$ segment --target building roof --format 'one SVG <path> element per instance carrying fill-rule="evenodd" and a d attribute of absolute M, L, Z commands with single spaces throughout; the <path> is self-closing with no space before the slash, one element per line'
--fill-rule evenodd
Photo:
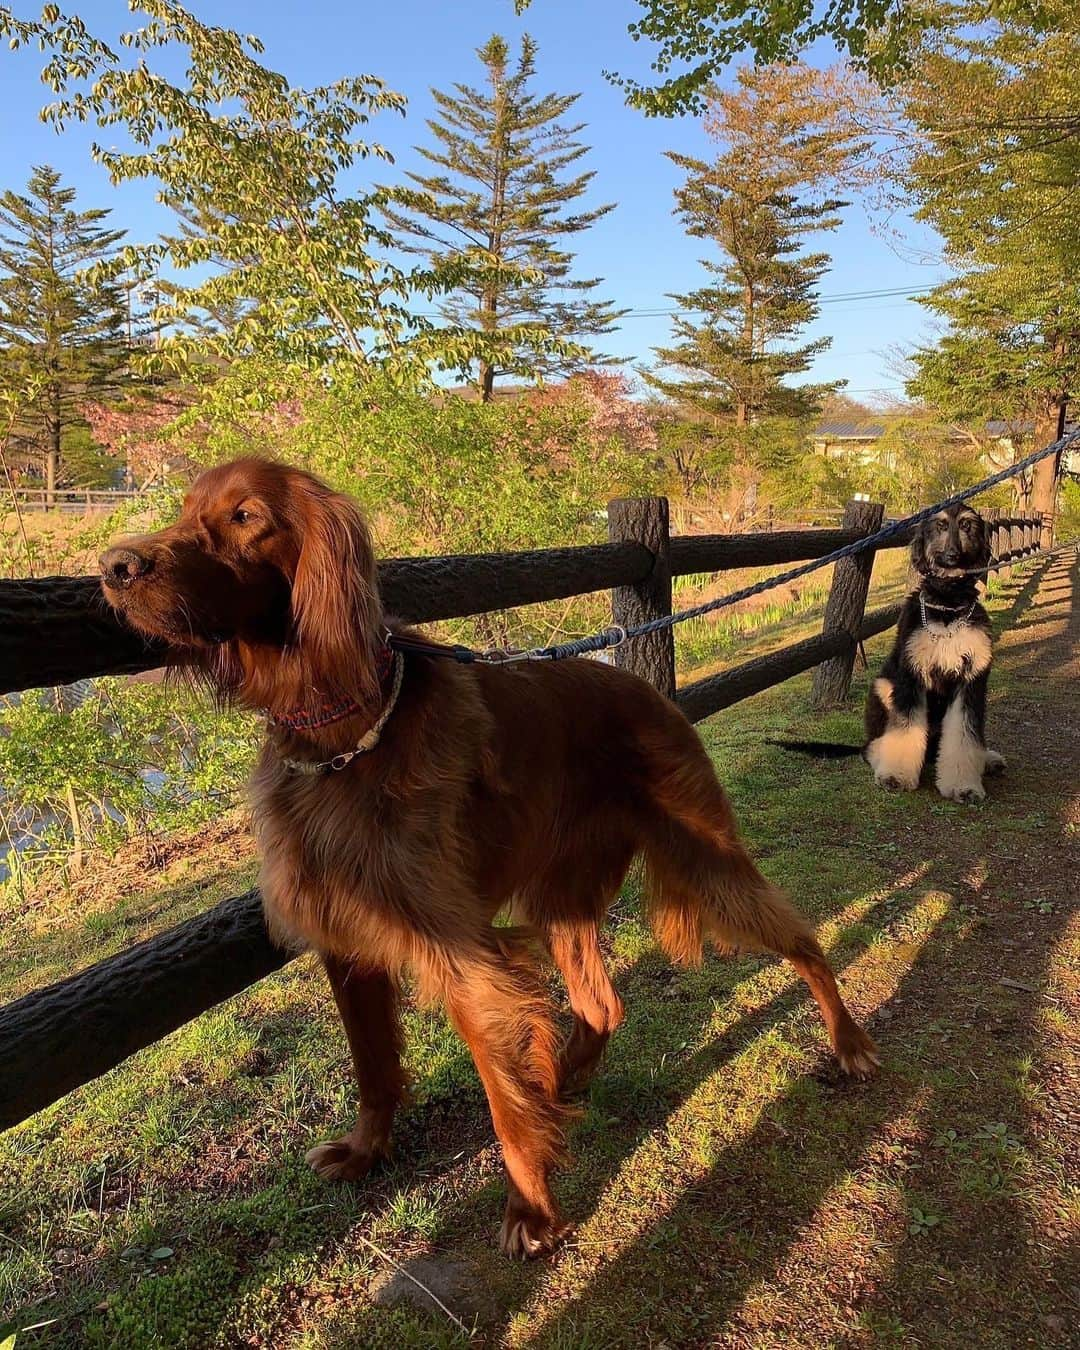
<path fill-rule="evenodd" d="M 882 437 L 887 428 L 882 424 L 851 422 L 823 422 L 812 433 L 813 439 L 874 441 Z M 1014 435 L 1029 435 L 1034 429 L 1034 424 L 1031 420 L 1013 422 L 997 419 L 992 419 L 983 424 L 983 432 L 989 437 L 998 438 Z M 1079 424 L 1071 422 L 1066 424 L 1066 432 L 1071 431 Z"/>
<path fill-rule="evenodd" d="M 812 434 L 816 439 L 844 439 L 875 440 L 884 435 L 886 428 L 880 424 L 864 424 L 857 422 L 826 422 L 819 425 Z"/>

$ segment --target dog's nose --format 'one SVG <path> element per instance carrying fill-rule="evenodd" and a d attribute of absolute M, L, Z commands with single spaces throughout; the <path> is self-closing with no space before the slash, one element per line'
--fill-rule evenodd
<path fill-rule="evenodd" d="M 99 560 L 102 579 L 105 585 L 114 588 L 127 588 L 136 580 L 148 574 L 153 569 L 153 559 L 128 547 L 112 547 L 102 554 Z"/>
<path fill-rule="evenodd" d="M 960 557 L 957 552 L 951 550 L 943 552 L 939 555 L 941 565 L 950 568 L 958 566 L 960 562 Z"/>

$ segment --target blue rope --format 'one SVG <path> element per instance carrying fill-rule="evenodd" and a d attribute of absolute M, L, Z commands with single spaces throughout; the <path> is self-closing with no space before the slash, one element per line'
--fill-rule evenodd
<path fill-rule="evenodd" d="M 963 502 L 1013 477 L 1052 454 L 1058 454 L 1080 437 L 1079 427 L 1058 440 L 972 486 L 910 516 L 890 523 L 876 532 L 799 566 L 676 614 L 666 615 L 631 628 L 609 627 L 596 634 L 561 644 L 519 652 L 477 652 L 462 646 L 443 648 L 444 653 L 459 661 L 499 664 L 527 660 L 562 660 L 620 646 L 625 641 L 652 633 L 735 604 L 845 559 L 878 547 L 885 541 L 911 529 L 944 509 Z"/>

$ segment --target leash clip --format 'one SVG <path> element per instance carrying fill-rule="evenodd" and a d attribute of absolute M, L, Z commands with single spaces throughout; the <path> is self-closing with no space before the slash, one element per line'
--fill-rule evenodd
<path fill-rule="evenodd" d="M 538 659 L 532 652 L 523 649 L 491 648 L 478 653 L 478 660 L 485 664 L 496 665 L 510 664 Z"/>

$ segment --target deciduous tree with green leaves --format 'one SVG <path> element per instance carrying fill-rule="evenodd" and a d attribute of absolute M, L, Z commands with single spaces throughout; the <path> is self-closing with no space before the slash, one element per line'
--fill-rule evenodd
<path fill-rule="evenodd" d="M 107 227 L 107 209 L 77 209 L 75 189 L 63 186 L 59 174 L 47 165 L 34 168 L 24 193 L 7 190 L 0 197 L 0 386 L 26 394 L 9 441 L 13 457 L 39 469 L 50 497 L 57 485 L 64 446 L 87 429 L 81 406 L 89 398 L 108 397 L 121 380 L 128 354 L 123 338 L 123 298 L 117 286 L 87 271 L 113 254 L 125 232 Z"/>
<path fill-rule="evenodd" d="M 751 56 L 757 64 L 791 63 L 815 43 L 830 42 L 841 56 L 885 88 L 902 79 L 911 68 L 914 53 L 923 38 L 955 27 L 958 5 L 948 0 L 735 0 L 638 0 L 641 16 L 626 28 L 632 39 L 655 45 L 652 68 L 661 79 L 649 84 L 608 71 L 606 76 L 626 92 L 628 102 L 653 117 L 702 112 L 710 89 L 734 59 Z M 1018 18 L 1038 32 L 1052 31 L 1056 21 L 1056 0 L 981 0 L 976 17 L 1008 23 Z M 530 8 L 531 0 L 515 0 L 518 13 Z"/>
<path fill-rule="evenodd" d="M 258 39 L 204 24 L 173 0 L 134 0 L 131 7 L 148 21 L 120 37 L 118 51 L 90 33 L 82 20 L 47 4 L 40 22 L 21 21 L 0 10 L 0 29 L 14 45 L 39 44 L 50 54 L 42 76 L 58 97 L 44 115 L 58 130 L 71 120 L 92 121 L 110 133 L 120 127 L 135 144 L 132 150 L 96 143 L 92 152 L 117 184 L 138 178 L 158 181 L 160 199 L 177 211 L 182 227 L 155 245 L 129 251 L 126 263 L 174 277 L 154 317 L 169 327 L 156 354 L 163 360 L 217 369 L 221 362 L 259 354 L 302 366 L 324 368 L 340 362 L 412 383 L 426 378 L 431 366 L 459 370 L 498 343 L 465 329 L 440 328 L 418 316 L 408 302 L 414 295 L 438 296 L 460 283 L 466 267 L 460 259 L 405 271 L 387 260 L 393 241 L 379 222 L 374 187 L 355 190 L 346 181 L 367 159 L 387 160 L 387 151 L 357 134 L 380 111 L 402 112 L 404 100 L 372 75 L 349 77 L 307 91 L 261 63 Z M 179 59 L 185 69 L 181 80 L 169 78 Z"/>
<path fill-rule="evenodd" d="M 904 88 L 905 111 L 916 132 L 904 179 L 917 204 L 917 215 L 940 231 L 956 276 L 933 290 L 924 303 L 949 325 L 938 343 L 914 353 L 917 373 L 908 390 L 954 418 L 972 420 L 998 417 L 1031 422 L 1035 446 L 1047 445 L 1061 434 L 1069 401 L 1080 393 L 1080 293 L 1076 271 L 1080 250 L 1080 220 L 1075 205 L 1075 187 L 1080 178 L 1080 121 L 1076 101 L 1076 73 L 1080 66 L 1080 12 L 1070 0 L 1043 0 L 1034 19 L 1015 6 L 1005 23 L 986 18 L 983 7 L 972 2 L 950 7 L 955 27 L 925 42 L 914 76 Z M 1022 488 L 1024 505 L 1044 513 L 1044 545 L 1050 541 L 1057 484 L 1055 461 L 1052 456 L 1038 465 Z"/>
<path fill-rule="evenodd" d="M 442 304 L 443 315 L 454 324 L 507 340 L 508 361 L 480 360 L 476 385 L 484 402 L 492 398 L 496 377 L 506 373 L 563 374 L 604 359 L 582 344 L 582 339 L 610 333 L 620 316 L 609 303 L 591 297 L 600 280 L 572 276 L 573 255 L 560 242 L 587 229 L 613 209 L 611 203 L 583 210 L 574 206 L 587 193 L 594 174 L 576 167 L 589 148 L 576 139 L 584 125 L 562 123 L 580 95 L 532 92 L 537 45 L 526 35 L 514 65 L 505 39 L 494 35 L 477 53 L 485 72 L 484 88 L 455 84 L 455 93 L 432 90 L 438 115 L 428 122 L 435 146 L 417 148 L 435 172 L 407 175 L 414 187 L 388 190 L 387 219 L 434 268 L 462 260 L 469 265 L 456 295 Z M 512 341 L 514 328 L 529 336 L 536 334 L 570 342 L 573 346 L 542 356 L 531 339 L 524 349 Z"/>
<path fill-rule="evenodd" d="M 626 92 L 628 102 L 653 117 L 702 112 L 707 105 L 710 89 L 734 59 L 751 55 L 757 64 L 789 64 L 818 40 L 830 41 L 841 55 L 886 84 L 904 70 L 911 47 L 933 18 L 930 7 L 916 0 L 768 0 L 639 0 L 640 17 L 627 26 L 630 37 L 656 46 L 651 68 L 662 78 L 652 85 L 608 71 L 607 77 Z M 992 7 L 1006 8 L 1017 0 L 988 0 Z M 519 14 L 530 7 L 531 0 L 515 0 Z"/>

